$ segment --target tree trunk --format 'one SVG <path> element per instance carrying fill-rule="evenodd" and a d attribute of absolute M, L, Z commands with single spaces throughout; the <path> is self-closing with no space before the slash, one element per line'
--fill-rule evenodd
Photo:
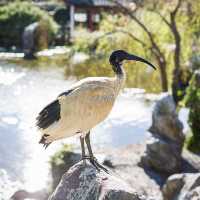
<path fill-rule="evenodd" d="M 181 37 L 179 32 L 178 31 L 175 19 L 175 17 L 172 13 L 170 16 L 171 22 L 171 28 L 174 38 L 175 42 L 175 46 L 174 61 L 175 69 L 179 69 L 180 67 L 180 60 L 181 44 L 180 46 L 181 42 Z"/>
<path fill-rule="evenodd" d="M 172 13 L 170 14 L 171 28 L 174 38 L 175 44 L 174 61 L 173 79 L 172 84 L 172 94 L 175 102 L 177 105 L 179 101 L 182 100 L 183 96 L 179 97 L 179 94 L 181 90 L 180 86 L 182 85 L 181 76 L 180 78 L 181 72 L 180 60 L 181 48 L 181 37 L 179 32 L 178 31 L 176 23 L 175 14 L 176 13 Z"/>
<path fill-rule="evenodd" d="M 166 61 L 165 56 L 158 44 L 157 45 L 156 41 L 154 37 L 154 34 L 148 29 L 146 25 L 135 16 L 134 12 L 132 12 L 129 8 L 124 6 L 123 4 L 118 1 L 116 1 L 114 0 L 115 4 L 121 9 L 121 11 L 123 14 L 128 16 L 135 22 L 140 26 L 147 35 L 150 41 L 152 48 L 152 52 L 155 56 L 158 62 L 158 63 L 160 70 L 161 79 L 162 89 L 163 92 L 167 92 L 168 90 L 168 83 L 166 70 L 167 64 L 166 66 Z"/>
<path fill-rule="evenodd" d="M 166 63 L 160 60 L 159 59 L 160 73 L 161 80 L 162 90 L 163 92 L 167 92 L 168 90 L 168 82 L 166 68 Z"/>

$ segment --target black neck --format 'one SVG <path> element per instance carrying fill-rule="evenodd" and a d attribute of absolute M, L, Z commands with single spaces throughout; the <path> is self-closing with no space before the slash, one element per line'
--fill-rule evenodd
<path fill-rule="evenodd" d="M 112 66 L 113 71 L 117 74 L 115 75 L 123 75 L 124 71 L 123 73 L 123 68 L 122 64 L 118 63 L 114 63 Z"/>

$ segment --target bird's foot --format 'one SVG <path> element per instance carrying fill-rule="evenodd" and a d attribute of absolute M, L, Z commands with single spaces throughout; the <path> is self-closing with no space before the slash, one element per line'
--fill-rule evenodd
<path fill-rule="evenodd" d="M 86 165 L 86 160 L 91 158 L 88 156 L 82 156 L 81 161 L 83 161 L 83 164 Z"/>
<path fill-rule="evenodd" d="M 109 173 L 109 172 L 104 166 L 99 163 L 95 157 L 85 156 L 84 156 L 80 159 L 82 160 L 84 165 L 86 165 L 86 161 L 87 159 L 91 161 L 90 162 L 99 172 L 101 169 L 107 173 Z"/>
<path fill-rule="evenodd" d="M 89 156 L 82 156 L 81 160 L 91 159 L 90 158 Z"/>
<path fill-rule="evenodd" d="M 89 157 L 89 159 L 92 165 L 99 171 L 102 169 L 104 171 L 109 174 L 109 172 L 104 166 L 99 163 L 98 162 L 96 158 L 94 157 Z"/>

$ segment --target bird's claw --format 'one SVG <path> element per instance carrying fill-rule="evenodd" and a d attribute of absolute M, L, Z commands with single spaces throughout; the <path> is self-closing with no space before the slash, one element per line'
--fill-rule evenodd
<path fill-rule="evenodd" d="M 82 156 L 81 160 L 91 159 L 90 158 L 89 156 Z"/>
<path fill-rule="evenodd" d="M 109 172 L 104 166 L 99 163 L 98 162 L 96 158 L 94 157 L 90 157 L 90 161 L 93 166 L 99 171 L 102 169 L 104 171 L 109 174 Z"/>
<path fill-rule="evenodd" d="M 88 159 L 93 166 L 100 172 L 101 169 L 107 173 L 109 173 L 107 169 L 102 165 L 99 163 L 98 164 L 98 160 L 94 157 L 86 156 L 82 156 L 81 160 L 86 164 L 86 160 Z"/>
<path fill-rule="evenodd" d="M 86 165 L 86 159 L 89 159 L 89 156 L 82 156 L 81 161 L 83 161 L 83 164 Z"/>

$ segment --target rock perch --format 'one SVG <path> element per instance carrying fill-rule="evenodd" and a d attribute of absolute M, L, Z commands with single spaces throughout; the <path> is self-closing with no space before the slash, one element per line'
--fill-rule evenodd
<path fill-rule="evenodd" d="M 106 173 L 102 171 L 98 172 L 95 167 L 88 163 L 84 166 L 83 161 L 81 161 L 72 167 L 63 175 L 61 180 L 57 187 L 53 193 L 49 198 L 49 200 L 144 200 L 144 198 L 140 197 L 129 185 L 115 175 Z"/>

